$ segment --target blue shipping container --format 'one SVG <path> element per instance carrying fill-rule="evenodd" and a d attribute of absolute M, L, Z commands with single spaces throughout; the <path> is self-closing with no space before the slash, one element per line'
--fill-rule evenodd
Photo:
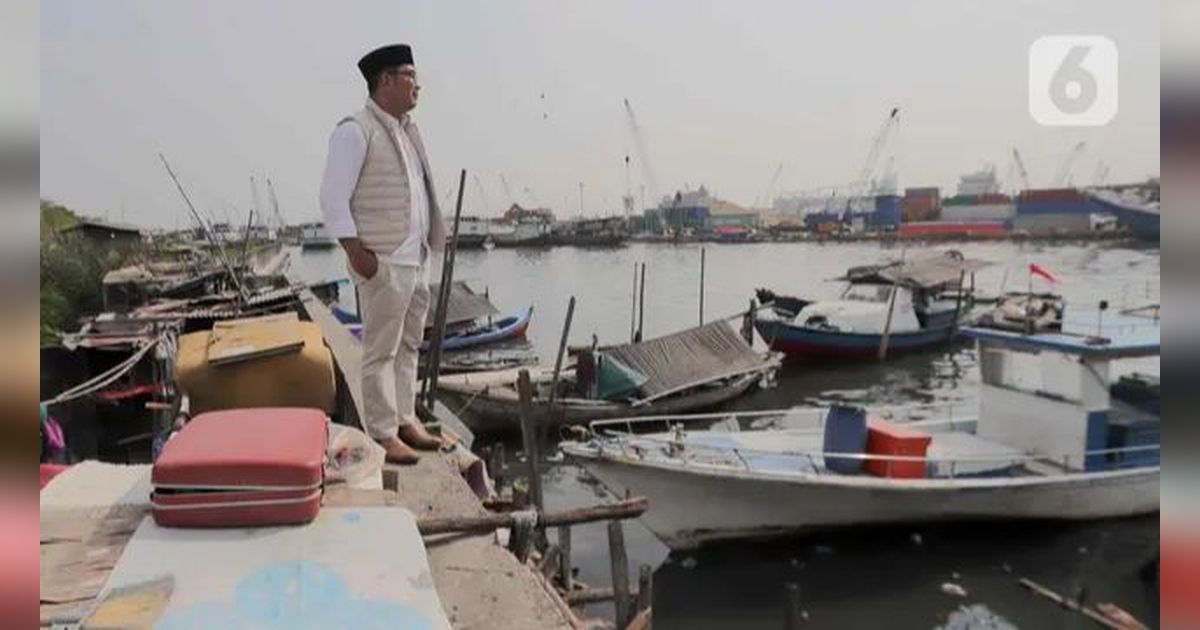
<path fill-rule="evenodd" d="M 1079 200 L 1075 201 L 1019 201 L 1017 205 L 1017 213 L 1021 215 L 1044 214 L 1090 214 L 1104 211 L 1095 202 L 1088 200 Z"/>
<path fill-rule="evenodd" d="M 872 217 L 869 219 L 872 225 L 883 227 L 893 227 L 897 226 L 901 223 L 903 211 L 902 204 L 903 201 L 901 197 L 896 195 L 881 195 L 876 198 L 875 211 Z"/>

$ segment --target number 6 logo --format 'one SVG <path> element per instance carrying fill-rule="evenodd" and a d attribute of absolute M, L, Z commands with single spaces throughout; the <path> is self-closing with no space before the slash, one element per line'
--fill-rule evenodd
<path fill-rule="evenodd" d="M 1118 109 L 1118 52 L 1112 40 L 1102 36 L 1046 36 L 1035 41 L 1029 50 L 1029 108 L 1031 116 L 1040 124 L 1050 126 L 1098 126 L 1106 124 L 1114 118 Z"/>

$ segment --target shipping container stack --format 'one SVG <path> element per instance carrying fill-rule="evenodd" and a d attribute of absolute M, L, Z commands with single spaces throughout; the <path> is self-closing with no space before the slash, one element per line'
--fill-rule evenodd
<path fill-rule="evenodd" d="M 998 193 L 986 193 L 974 195 L 957 195 L 943 201 L 940 217 L 942 221 L 1008 221 L 1014 218 L 1016 212 L 1016 208 L 1011 197 Z"/>
<path fill-rule="evenodd" d="M 929 221 L 938 218 L 940 210 L 940 189 L 936 187 L 920 187 L 918 188 L 907 188 L 902 202 L 902 218 L 904 222 L 923 221 Z"/>
<path fill-rule="evenodd" d="M 902 198 L 897 195 L 878 195 L 875 200 L 875 211 L 868 221 L 875 229 L 888 230 L 894 230 L 898 228 L 902 220 Z"/>
<path fill-rule="evenodd" d="M 1087 233 L 1091 228 L 1091 214 L 1104 212 L 1097 204 L 1076 188 L 1055 188 L 1053 189 L 1032 189 L 1023 191 L 1018 195 L 1016 215 L 1013 226 L 1014 230 L 1033 236 L 1066 235 Z"/>

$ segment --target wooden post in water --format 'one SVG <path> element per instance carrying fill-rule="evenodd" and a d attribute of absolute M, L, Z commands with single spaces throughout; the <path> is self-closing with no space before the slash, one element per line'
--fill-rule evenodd
<path fill-rule="evenodd" d="M 957 332 L 959 325 L 959 320 L 961 316 L 962 304 L 963 306 L 964 290 L 963 284 L 965 277 L 965 270 L 960 272 L 958 286 L 956 304 L 953 328 L 952 331 Z M 974 277 L 972 273 L 972 279 Z"/>
<path fill-rule="evenodd" d="M 576 298 L 572 295 L 569 300 L 567 312 L 561 336 L 555 364 L 547 406 L 547 422 L 541 423 L 538 434 L 539 446 L 548 443 L 546 433 L 553 420 L 557 418 L 558 411 L 556 407 L 557 392 L 560 382 L 561 369 L 566 351 L 576 302 Z"/>
<path fill-rule="evenodd" d="M 879 360 L 885 360 L 887 352 L 890 334 L 890 329 L 893 317 L 895 301 L 900 288 L 899 283 L 894 283 L 891 294 L 889 298 L 888 308 L 883 332 L 879 349 Z"/>
<path fill-rule="evenodd" d="M 705 277 L 706 249 L 701 247 L 700 268 L 699 304 L 699 324 L 704 325 L 704 308 L 705 286 Z"/>
<path fill-rule="evenodd" d="M 631 300 L 630 340 L 630 343 L 635 342 L 638 299 L 638 263 L 634 263 L 633 284 Z"/>
<path fill-rule="evenodd" d="M 639 293 L 639 314 L 637 331 L 634 342 L 641 342 L 643 338 L 644 328 L 644 316 L 645 310 L 644 306 L 646 269 L 647 264 L 643 261 L 641 271 L 641 279 Z"/>
<path fill-rule="evenodd" d="M 485 284 L 484 291 L 484 296 L 486 300 L 490 303 L 490 287 Z M 489 328 L 493 325 L 493 316 L 489 313 L 487 320 L 487 324 Z"/>
<path fill-rule="evenodd" d="M 426 403 L 431 410 L 435 404 L 438 376 L 445 330 L 448 306 L 455 260 L 465 181 L 466 169 L 461 169 L 451 240 L 446 246 L 442 266 L 441 282 L 435 316 L 433 335 L 430 345 L 429 360 L 427 364 L 426 378 L 423 384 L 422 393 L 427 393 Z"/>
<path fill-rule="evenodd" d="M 753 347 L 754 329 L 754 319 L 757 307 L 756 299 L 750 298 L 748 310 L 742 324 L 742 337 L 746 340 L 747 344 Z"/>
<path fill-rule="evenodd" d="M 784 615 L 785 621 L 784 626 L 785 630 L 799 630 L 803 621 L 803 615 L 801 607 L 799 586 L 795 583 L 789 582 L 784 585 Z"/>
<path fill-rule="evenodd" d="M 559 568 L 560 572 L 559 579 L 565 591 L 569 593 L 574 588 L 573 581 L 571 559 L 571 527 L 568 525 L 558 526 L 558 545 L 562 553 Z"/>
<path fill-rule="evenodd" d="M 652 577 L 653 573 L 652 569 L 649 565 L 643 564 L 639 568 L 639 577 L 636 601 L 636 612 L 639 613 L 648 609 L 652 606 Z"/>
<path fill-rule="evenodd" d="M 540 450 L 537 438 L 536 427 L 532 406 L 533 389 L 527 369 L 521 369 L 518 376 L 519 413 L 522 437 L 528 468 L 528 475 L 531 503 L 540 515 L 544 511 L 544 498 L 540 473 Z M 539 524 L 538 528 L 539 534 L 544 534 L 544 525 Z"/>
<path fill-rule="evenodd" d="M 554 404 L 557 398 L 557 387 L 559 382 L 561 369 L 567 347 L 569 335 L 576 303 L 576 298 L 572 295 L 569 300 L 567 312 L 560 339 L 552 380 L 552 386 L 549 396 L 549 404 L 552 413 Z"/>
<path fill-rule="evenodd" d="M 623 628 L 631 618 L 627 557 L 623 539 L 623 529 L 621 521 L 613 520 L 608 523 L 608 537 L 610 557 L 611 575 L 614 597 L 616 627 Z"/>

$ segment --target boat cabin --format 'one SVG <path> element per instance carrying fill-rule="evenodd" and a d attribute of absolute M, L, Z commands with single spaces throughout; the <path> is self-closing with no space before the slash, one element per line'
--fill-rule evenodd
<path fill-rule="evenodd" d="M 962 334 L 977 341 L 981 374 L 980 413 L 975 432 L 979 437 L 1016 447 L 1029 454 L 1055 458 L 1067 470 L 1102 470 L 1131 460 L 1144 464 L 1158 464 L 1159 451 L 1123 452 L 1119 450 L 1158 442 L 1159 424 L 1158 414 L 1138 404 L 1137 395 L 1129 393 L 1129 378 L 1112 385 L 1112 362 L 1117 359 L 1158 356 L 1160 323 L 1158 319 L 1120 313 L 1103 319 L 1103 310 L 1091 314 L 1065 315 L 1063 331 L 1030 335 L 989 328 L 966 328 Z"/>

